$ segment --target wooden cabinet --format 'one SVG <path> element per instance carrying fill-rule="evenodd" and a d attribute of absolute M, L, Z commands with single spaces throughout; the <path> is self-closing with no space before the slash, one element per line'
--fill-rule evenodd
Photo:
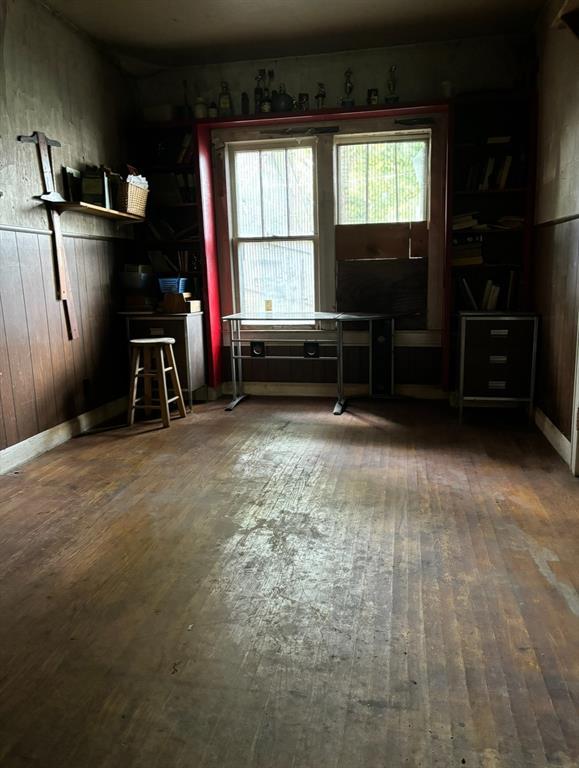
<path fill-rule="evenodd" d="M 463 408 L 472 405 L 526 404 L 530 410 L 533 403 L 538 326 L 538 317 L 530 313 L 517 313 L 507 314 L 483 312 L 461 312 L 460 319 L 459 402 L 461 419 Z"/>
<path fill-rule="evenodd" d="M 203 313 L 197 313 L 173 315 L 163 314 L 153 314 L 131 315 L 126 316 L 128 338 L 144 338 L 166 336 L 175 338 L 174 350 L 181 387 L 187 394 L 188 404 L 192 405 L 195 391 L 200 389 L 206 385 L 204 341 L 203 334 Z"/>

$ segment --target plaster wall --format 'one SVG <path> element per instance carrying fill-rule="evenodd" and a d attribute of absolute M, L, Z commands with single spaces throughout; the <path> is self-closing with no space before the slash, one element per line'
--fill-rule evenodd
<path fill-rule="evenodd" d="M 498 36 L 334 53 L 172 68 L 139 80 L 139 93 L 142 104 L 183 104 L 183 80 L 187 81 L 190 102 L 199 94 L 209 101 L 217 99 L 221 81 L 227 81 L 233 96 L 235 113 L 240 113 L 240 97 L 243 90 L 249 93 L 253 109 L 253 91 L 257 69 L 274 69 L 276 84 L 285 83 L 288 92 L 296 97 L 299 92 L 308 92 L 312 109 L 318 82 L 324 82 L 327 92 L 326 107 L 336 106 L 343 91 L 344 73 L 347 68 L 353 69 L 354 95 L 357 105 L 366 104 L 367 88 L 379 88 L 380 99 L 384 97 L 390 66 L 397 65 L 399 99 L 404 102 L 416 102 L 442 99 L 447 95 L 443 81 L 448 81 L 454 93 L 482 89 L 511 87 L 526 78 L 529 65 L 529 40 L 522 36 Z"/>
<path fill-rule="evenodd" d="M 17 143 L 16 136 L 38 130 L 61 142 L 62 148 L 53 150 L 53 161 L 59 184 L 61 165 L 77 167 L 87 164 L 121 165 L 125 158 L 123 149 L 127 118 L 132 109 L 133 89 L 129 82 L 103 53 L 88 39 L 57 18 L 36 0 L 0 0 L 0 193 L 0 224 L 45 229 L 49 224 L 44 206 L 31 198 L 42 191 L 40 172 L 34 145 Z M 116 231 L 111 223 L 91 217 L 68 213 L 63 221 L 64 228 L 71 233 L 109 235 Z"/>

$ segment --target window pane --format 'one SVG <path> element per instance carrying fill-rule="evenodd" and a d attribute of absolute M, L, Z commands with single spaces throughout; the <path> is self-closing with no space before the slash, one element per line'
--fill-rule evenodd
<path fill-rule="evenodd" d="M 426 219 L 425 193 L 426 179 L 426 142 L 401 142 L 397 145 L 398 211 L 398 221 L 422 221 Z"/>
<path fill-rule="evenodd" d="M 361 223 L 389 223 L 397 221 L 396 174 L 396 142 L 368 144 L 368 213 L 366 221 Z"/>
<path fill-rule="evenodd" d="M 265 151 L 261 152 L 261 172 L 263 195 L 263 218 L 264 225 L 263 237 L 288 236 L 288 192 L 286 172 L 286 150 L 279 150 Z"/>
<path fill-rule="evenodd" d="M 338 222 L 344 224 L 358 224 L 367 222 L 367 213 L 366 180 L 368 156 L 368 145 L 359 144 L 357 145 L 346 145 L 338 147 L 339 174 L 339 213 Z"/>
<path fill-rule="evenodd" d="M 338 224 L 389 223 L 426 220 L 427 211 L 427 158 L 428 142 L 424 140 L 408 141 L 391 141 L 362 144 L 338 145 Z"/>
<path fill-rule="evenodd" d="M 242 237 L 262 237 L 261 194 L 260 153 L 255 151 L 241 152 L 235 152 L 235 197 L 237 221 L 237 234 Z"/>
<path fill-rule="evenodd" d="M 287 170 L 289 209 L 289 232 L 290 236 L 314 235 L 314 211 L 313 156 L 313 150 L 309 147 L 301 147 L 287 150 Z"/>
<path fill-rule="evenodd" d="M 238 252 L 240 303 L 240 310 L 244 312 L 264 312 L 266 300 L 271 300 L 273 312 L 303 312 L 315 310 L 315 289 L 314 246 L 312 241 L 287 241 L 283 242 L 249 242 L 239 243 Z"/>
<path fill-rule="evenodd" d="M 234 160 L 236 217 L 237 221 L 236 237 L 309 236 L 315 234 L 313 152 L 312 147 L 295 147 L 297 148 L 247 151 L 235 151 Z"/>

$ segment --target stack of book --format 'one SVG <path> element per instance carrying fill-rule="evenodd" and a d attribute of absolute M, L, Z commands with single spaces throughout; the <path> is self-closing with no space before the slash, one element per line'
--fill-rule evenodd
<path fill-rule="evenodd" d="M 453 266 L 465 266 L 483 264 L 483 239 L 481 235 L 470 234 L 453 238 L 452 262 Z"/>
<path fill-rule="evenodd" d="M 501 216 L 493 226 L 499 229 L 521 229 L 524 225 L 525 219 L 521 216 L 510 215 L 512 216 Z"/>
<path fill-rule="evenodd" d="M 465 212 L 467 213 L 455 214 L 453 217 L 453 230 L 458 231 L 458 230 L 471 229 L 478 225 L 478 219 L 476 218 L 479 212 Z"/>

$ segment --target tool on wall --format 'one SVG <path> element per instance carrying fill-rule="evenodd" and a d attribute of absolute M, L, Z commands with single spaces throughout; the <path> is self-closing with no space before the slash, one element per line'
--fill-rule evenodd
<path fill-rule="evenodd" d="M 43 180 L 44 193 L 36 197 L 46 203 L 51 227 L 57 277 L 57 297 L 63 304 L 69 339 L 77 339 L 79 335 L 74 306 L 72 299 L 63 238 L 60 219 L 60 213 L 52 207 L 51 203 L 65 202 L 64 198 L 56 191 L 51 156 L 51 147 L 61 147 L 60 142 L 49 138 L 42 132 L 36 131 L 29 136 L 21 135 L 17 137 L 18 141 L 36 144 Z"/>

